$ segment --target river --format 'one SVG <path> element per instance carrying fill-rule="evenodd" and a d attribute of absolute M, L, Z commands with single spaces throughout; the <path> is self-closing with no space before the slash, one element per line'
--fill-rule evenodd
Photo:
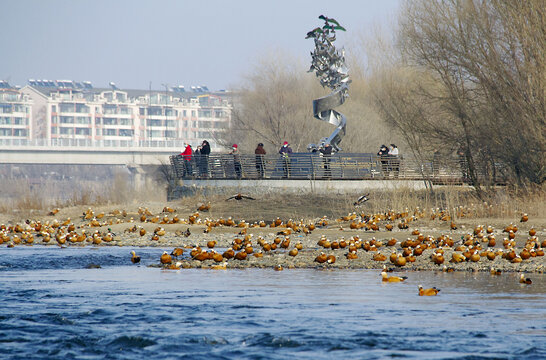
<path fill-rule="evenodd" d="M 305 269 L 276 271 L 272 269 L 218 270 L 186 269 L 174 271 L 145 266 L 157 263 L 162 250 L 157 248 L 136 248 L 142 259 L 142 265 L 132 265 L 128 247 L 68 248 L 22 247 L 0 248 L 0 354 L 2 359 L 176 359 L 184 357 L 198 359 L 302 359 L 361 358 L 372 359 L 395 358 L 438 359 L 546 359 L 546 275 L 530 274 L 534 284 L 520 285 L 516 272 L 493 276 L 488 273 L 403 272 L 409 278 L 403 283 L 382 283 L 378 270 L 321 270 Z M 442 289 L 437 297 L 419 297 L 417 290 L 419 284 Z M 97 263 L 101 268 L 86 268 Z"/>

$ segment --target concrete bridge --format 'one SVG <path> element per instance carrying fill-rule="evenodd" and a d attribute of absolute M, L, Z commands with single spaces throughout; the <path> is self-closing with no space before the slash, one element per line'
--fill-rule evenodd
<path fill-rule="evenodd" d="M 178 154 L 181 150 L 174 148 L 164 148 L 156 147 L 152 148 L 132 147 L 117 148 L 113 147 L 108 148 L 92 147 L 34 146 L 30 146 L 7 147 L 0 147 L 0 164 L 47 164 L 70 165 L 126 165 L 130 167 L 137 167 L 145 165 L 154 165 L 169 164 L 169 155 Z"/>
<path fill-rule="evenodd" d="M 169 156 L 180 152 L 179 148 L 169 147 L 104 147 L 82 146 L 56 146 L 28 145 L 12 146 L 0 145 L 0 167 L 6 175 L 13 174 L 13 169 L 28 168 L 37 165 L 62 165 L 62 169 L 66 169 L 67 173 L 76 166 L 87 166 L 91 165 L 111 167 L 126 168 L 132 176 L 132 181 L 137 189 L 146 185 L 149 174 L 164 164 L 169 164 Z"/>

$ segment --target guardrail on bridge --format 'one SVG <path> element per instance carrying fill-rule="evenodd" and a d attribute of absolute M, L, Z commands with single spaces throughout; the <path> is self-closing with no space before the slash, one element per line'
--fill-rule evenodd
<path fill-rule="evenodd" d="M 171 156 L 170 160 L 175 177 L 179 179 L 272 179 L 318 179 L 345 180 L 374 179 L 422 179 L 423 175 L 435 182 L 442 183 L 462 183 L 467 181 L 464 174 L 465 164 L 456 159 L 450 159 L 434 163 L 420 164 L 416 161 L 397 158 L 381 158 L 373 154 L 351 153 L 338 153 L 331 156 L 323 156 L 318 153 L 294 153 L 287 157 L 279 155 L 247 155 L 215 154 L 207 156 L 192 155 L 191 161 L 187 161 L 180 155 Z"/>

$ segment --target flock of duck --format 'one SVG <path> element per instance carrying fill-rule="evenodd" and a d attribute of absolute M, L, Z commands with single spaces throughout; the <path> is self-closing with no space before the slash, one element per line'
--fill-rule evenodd
<path fill-rule="evenodd" d="M 130 213 L 125 210 L 114 210 L 107 214 L 103 212 L 96 213 L 90 208 L 83 212 L 76 222 L 69 218 L 62 220 L 57 219 L 60 209 L 52 209 L 47 220 L 28 219 L 24 222 L 0 226 L 0 243 L 8 246 L 40 244 L 56 244 L 60 246 L 92 244 L 97 245 L 113 242 L 122 246 L 121 238 L 110 229 L 117 224 L 128 224 L 123 233 L 138 236 L 152 242 L 158 242 L 169 232 L 182 243 L 170 252 L 165 251 L 160 257 L 158 265 L 165 269 L 177 270 L 182 268 L 203 267 L 214 269 L 227 269 L 233 264 L 251 263 L 258 267 L 260 259 L 269 258 L 277 262 L 273 267 L 277 271 L 283 270 L 285 266 L 295 267 L 295 261 L 290 259 L 301 258 L 303 266 L 331 267 L 341 257 L 346 265 L 360 258 L 381 264 L 389 263 L 399 270 L 417 261 L 433 264 L 446 272 L 454 271 L 458 264 L 492 262 L 497 258 L 515 265 L 525 263 L 530 259 L 543 257 L 546 240 L 539 241 L 536 228 L 526 226 L 528 235 L 523 240 L 519 227 L 513 223 L 497 231 L 491 226 L 479 225 L 467 233 L 454 232 L 459 227 L 448 211 L 438 209 L 395 212 L 391 210 L 380 213 L 359 213 L 353 212 L 335 219 L 324 217 L 312 220 L 282 220 L 278 217 L 271 221 L 261 220 L 250 223 L 243 220 L 237 221 L 230 217 L 214 219 L 201 216 L 212 207 L 208 204 L 199 204 L 195 211 L 187 216 L 179 216 L 175 209 L 167 206 L 159 213 L 154 213 L 146 208 L 139 208 L 136 213 Z M 427 217 L 431 220 L 446 223 L 446 231 L 438 236 L 426 235 L 417 229 L 409 230 L 410 226 L 418 220 Z M 232 241 L 218 246 L 218 241 L 211 238 L 217 228 L 235 229 Z M 373 237 L 364 240 L 360 237 L 370 233 L 385 234 L 396 232 L 409 232 L 412 236 L 402 241 L 390 236 L 380 240 Z M 383 282 L 403 282 L 406 277 L 388 276 L 386 264 L 381 274 Z M 437 294 L 441 290 L 434 288 L 424 289 L 419 285 L 419 295 L 428 296 Z M 196 243 L 204 236 L 193 236 L 190 228 L 196 233 L 201 231 L 207 235 L 206 243 Z M 323 232 L 314 244 L 312 233 L 318 229 L 331 230 Z M 135 264 L 140 263 L 140 257 L 132 250 L 131 261 Z M 520 282 L 527 285 L 533 282 L 522 273 Z M 466 215 L 462 207 L 458 210 L 457 218 L 462 218 Z M 491 274 L 501 274 L 501 269 L 490 267 Z M 528 215 L 522 213 L 521 223 L 528 222 Z M 335 234 L 338 229 L 342 235 L 329 238 L 326 234 Z M 181 244 L 192 239 L 193 244 Z M 517 247 L 516 234 L 521 245 Z"/>

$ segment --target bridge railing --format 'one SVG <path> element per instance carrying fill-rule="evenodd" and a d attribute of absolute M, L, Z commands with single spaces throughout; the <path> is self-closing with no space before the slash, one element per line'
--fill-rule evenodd
<path fill-rule="evenodd" d="M 374 154 L 352 153 L 338 153 L 328 157 L 313 153 L 294 153 L 287 157 L 279 155 L 240 155 L 236 158 L 229 154 L 215 154 L 207 156 L 192 155 L 191 161 L 187 161 L 180 155 L 171 156 L 170 161 L 175 178 L 182 179 L 206 178 L 211 179 L 321 179 L 344 180 L 373 179 L 421 179 L 425 177 L 433 181 L 446 183 L 467 181 L 465 173 L 465 164 L 457 159 L 446 159 L 440 162 L 421 164 L 413 160 L 388 157 L 381 158 Z"/>

